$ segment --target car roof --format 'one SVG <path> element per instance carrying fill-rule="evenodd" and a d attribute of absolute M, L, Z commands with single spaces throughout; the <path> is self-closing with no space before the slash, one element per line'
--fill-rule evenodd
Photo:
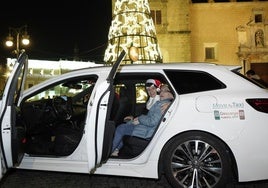
<path fill-rule="evenodd" d="M 232 70 L 240 67 L 242 66 L 230 65 L 222 65 L 213 63 L 197 62 L 183 62 L 179 63 L 177 62 L 173 62 L 175 63 L 170 63 L 146 64 L 140 64 L 124 65 L 121 66 L 127 66 L 137 68 L 142 68 L 147 67 L 159 69 L 197 69 L 204 70 L 212 68 L 213 69 L 224 68 L 230 70 Z"/>
<path fill-rule="evenodd" d="M 224 65 L 212 63 L 200 62 L 171 62 L 169 63 L 165 63 L 145 64 L 126 64 L 120 65 L 119 70 L 134 70 L 138 69 L 143 70 L 162 69 L 182 69 L 201 70 L 220 69 L 226 69 L 232 71 L 240 70 L 242 67 L 238 65 Z M 83 69 L 90 70 L 98 70 L 103 69 L 104 71 L 111 68 L 113 66 L 109 65 L 104 65 L 102 66 L 85 68 Z"/>

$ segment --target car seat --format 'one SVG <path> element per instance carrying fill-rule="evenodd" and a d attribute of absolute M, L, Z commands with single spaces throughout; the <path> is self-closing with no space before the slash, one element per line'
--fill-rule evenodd
<path fill-rule="evenodd" d="M 128 114 L 129 115 L 131 108 L 130 109 L 130 104 L 129 99 L 127 95 L 127 88 L 125 87 L 121 87 L 120 90 L 119 94 L 119 98 L 118 103 L 119 103 L 117 112 L 116 113 L 114 117 L 114 120 L 116 124 L 117 125 L 121 124 L 124 120 L 124 116 L 125 118 Z"/>

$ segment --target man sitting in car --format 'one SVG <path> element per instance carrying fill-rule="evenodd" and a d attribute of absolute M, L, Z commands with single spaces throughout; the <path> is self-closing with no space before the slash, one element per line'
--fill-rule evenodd
<path fill-rule="evenodd" d="M 118 156 L 119 150 L 122 148 L 123 144 L 122 140 L 123 136 L 128 135 L 130 135 L 142 138 L 150 138 L 153 134 L 162 117 L 163 114 L 162 107 L 163 104 L 166 103 L 170 104 L 171 102 L 174 98 L 173 94 L 171 93 L 167 85 L 162 85 L 160 91 L 160 100 L 155 102 L 155 103 L 150 109 L 147 114 L 148 115 L 141 115 L 126 123 L 119 125 L 116 129 L 113 142 L 112 155 L 113 156 Z"/>

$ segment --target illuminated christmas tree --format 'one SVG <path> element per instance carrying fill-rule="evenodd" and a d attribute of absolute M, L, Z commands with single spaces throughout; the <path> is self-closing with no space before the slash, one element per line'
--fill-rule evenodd
<path fill-rule="evenodd" d="M 108 39 L 108 45 L 105 52 L 104 61 L 108 64 L 114 64 L 114 63 L 120 54 L 123 49 L 128 53 L 123 61 L 126 64 L 130 64 L 135 63 L 139 64 L 152 63 L 162 63 L 162 57 L 157 40 L 156 36 L 156 32 L 153 21 L 151 17 L 149 5 L 148 0 L 116 0 L 115 3 L 112 22 L 109 30 Z M 134 51 L 134 55 L 131 53 L 132 55 L 129 54 Z"/>

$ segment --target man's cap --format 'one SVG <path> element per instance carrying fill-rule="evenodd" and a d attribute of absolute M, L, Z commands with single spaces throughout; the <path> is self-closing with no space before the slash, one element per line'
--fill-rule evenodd
<path fill-rule="evenodd" d="M 145 85 L 147 86 L 145 87 L 151 87 L 153 85 L 157 88 L 159 88 L 161 86 L 161 82 L 159 80 L 155 79 L 149 79 L 147 80 Z"/>

